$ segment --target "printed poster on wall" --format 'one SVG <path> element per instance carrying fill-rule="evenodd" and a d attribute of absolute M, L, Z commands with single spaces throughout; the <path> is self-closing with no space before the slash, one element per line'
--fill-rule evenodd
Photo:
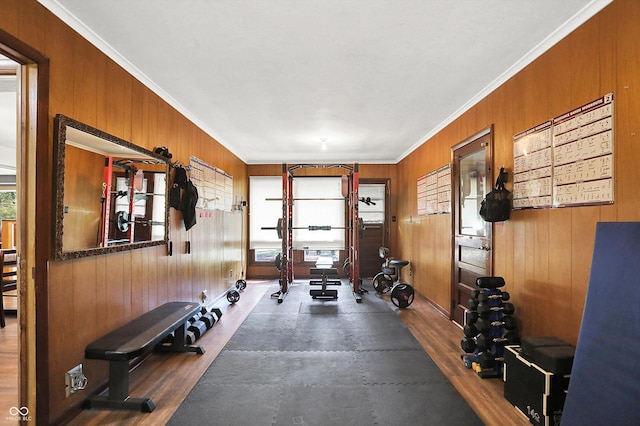
<path fill-rule="evenodd" d="M 426 215 L 447 213 L 451 213 L 451 178 L 450 165 L 446 165 L 436 170 L 432 171 L 417 179 L 418 195 L 418 215 Z"/>
<path fill-rule="evenodd" d="M 451 213 L 451 170 L 449 165 L 445 165 L 436 171 L 437 177 L 437 213 Z"/>
<path fill-rule="evenodd" d="M 551 120 L 514 136 L 513 202 L 513 209 L 530 208 L 543 208 L 552 206 L 552 139 Z"/>
<path fill-rule="evenodd" d="M 427 175 L 417 178 L 417 212 L 418 216 L 425 215 L 427 214 L 427 201 L 428 203 L 427 194 Z"/>
<path fill-rule="evenodd" d="M 613 158 L 613 94 L 611 93 L 588 104 L 553 119 L 553 138 L 554 152 L 553 185 L 554 192 L 553 205 L 557 207 L 590 204 L 614 203 Z"/>
<path fill-rule="evenodd" d="M 561 207 L 614 203 L 613 158 L 613 94 L 611 93 L 514 136 L 513 209 Z"/>
<path fill-rule="evenodd" d="M 189 172 L 191 180 L 198 190 L 198 201 L 195 208 L 206 210 L 214 210 L 231 211 L 233 198 L 233 178 L 222 170 L 212 166 L 195 156 L 191 156 L 190 161 Z"/>

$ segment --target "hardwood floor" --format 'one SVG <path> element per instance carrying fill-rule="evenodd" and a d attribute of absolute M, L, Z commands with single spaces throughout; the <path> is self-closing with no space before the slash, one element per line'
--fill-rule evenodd
<path fill-rule="evenodd" d="M 504 382 L 500 379 L 482 379 L 473 371 L 464 367 L 460 357 L 462 353 L 460 342 L 463 336 L 462 329 L 445 317 L 424 299 L 417 298 L 409 308 L 402 310 L 398 310 L 399 316 L 434 361 L 486 425 L 496 426 L 513 425 L 530 425 L 527 417 L 509 403 L 504 397 Z"/>
<path fill-rule="evenodd" d="M 18 407 L 18 332 L 17 319 L 15 314 L 10 314 L 5 316 L 6 327 L 0 329 L 0 425 L 6 424 L 5 417 L 9 415 L 9 410 L 13 407 Z M 15 297 L 5 297 L 4 301 L 6 309 L 16 309 Z"/>
<path fill-rule="evenodd" d="M 249 281 L 239 303 L 228 307 L 221 320 L 197 342 L 207 350 L 203 356 L 178 355 L 150 357 L 131 373 L 130 387 L 132 396 L 152 396 L 157 408 L 151 413 L 90 410 L 82 411 L 68 423 L 74 425 L 158 425 L 166 423 L 239 326 L 249 314 L 257 302 L 272 285 L 273 281 Z M 530 425 L 525 416 L 512 406 L 503 396 L 503 382 L 499 379 L 481 379 L 471 370 L 465 368 L 460 358 L 461 351 L 459 346 L 462 335 L 461 329 L 443 316 L 424 299 L 417 298 L 410 308 L 397 311 L 398 315 L 448 378 L 487 426 Z"/>

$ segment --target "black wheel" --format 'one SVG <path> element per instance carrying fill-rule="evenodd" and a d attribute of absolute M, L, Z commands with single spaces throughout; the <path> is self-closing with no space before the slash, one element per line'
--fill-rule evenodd
<path fill-rule="evenodd" d="M 246 288 L 247 284 L 245 280 L 243 279 L 238 279 L 235 284 L 236 288 L 239 290 L 243 290 Z"/>
<path fill-rule="evenodd" d="M 240 293 L 236 290 L 234 290 L 232 289 L 227 292 L 226 296 L 229 303 L 234 304 L 239 301 L 240 297 Z"/>
<path fill-rule="evenodd" d="M 391 290 L 391 300 L 393 304 L 401 309 L 403 309 L 411 305 L 414 299 L 414 291 L 412 285 L 401 283 L 394 286 Z"/>
<path fill-rule="evenodd" d="M 390 277 L 382 273 L 378 273 L 373 279 L 372 283 L 374 288 L 377 292 L 381 294 L 386 293 L 390 290 L 393 284 Z"/>

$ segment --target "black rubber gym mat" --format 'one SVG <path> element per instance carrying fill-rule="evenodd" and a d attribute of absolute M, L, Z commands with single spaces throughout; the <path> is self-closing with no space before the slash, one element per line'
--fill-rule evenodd
<path fill-rule="evenodd" d="M 480 420 L 426 353 L 397 316 L 392 305 L 374 292 L 362 295 L 362 303 L 356 303 L 349 285 L 338 286 L 338 300 L 313 300 L 308 291 L 315 286 L 295 283 L 281 304 L 269 296 L 278 289 L 276 285 L 269 291 L 243 323 L 170 420 L 169 425 L 202 424 L 237 425 L 482 425 Z"/>

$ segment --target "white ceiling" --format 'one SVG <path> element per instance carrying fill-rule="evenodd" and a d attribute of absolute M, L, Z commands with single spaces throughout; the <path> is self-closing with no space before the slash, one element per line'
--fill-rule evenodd
<path fill-rule="evenodd" d="M 610 0 L 208 0 L 39 0 L 40 2 L 248 164 L 267 163 L 395 163 L 562 38 L 608 4 Z M 171 149 L 172 141 L 157 142 Z"/>

